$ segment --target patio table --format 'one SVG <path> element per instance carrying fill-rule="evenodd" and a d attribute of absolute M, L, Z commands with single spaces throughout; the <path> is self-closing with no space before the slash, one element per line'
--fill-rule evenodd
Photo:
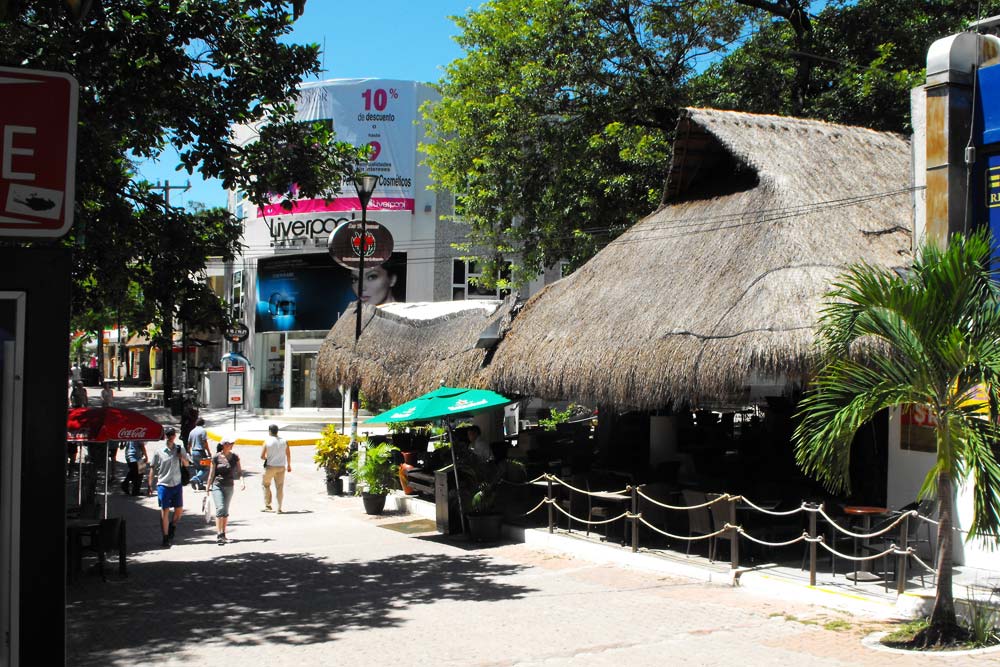
<path fill-rule="evenodd" d="M 867 534 L 871 529 L 871 517 L 876 516 L 881 516 L 888 513 L 888 508 L 873 506 L 845 506 L 844 513 L 850 516 L 863 517 L 863 532 Z M 870 582 L 882 579 L 871 571 L 870 561 L 861 561 L 860 568 L 855 560 L 855 572 L 845 575 L 847 579 L 852 580 L 856 585 L 859 581 Z M 862 542 L 862 552 L 866 551 L 869 541 L 867 537 Z M 857 553 L 857 538 L 854 538 L 855 556 Z"/>

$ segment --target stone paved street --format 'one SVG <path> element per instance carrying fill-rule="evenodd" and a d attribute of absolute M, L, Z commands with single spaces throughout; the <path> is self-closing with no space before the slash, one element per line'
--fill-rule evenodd
<path fill-rule="evenodd" d="M 160 548 L 155 498 L 112 496 L 111 513 L 126 516 L 130 554 L 128 578 L 119 578 L 111 566 L 106 584 L 92 571 L 68 588 L 68 665 L 243 665 L 294 666 L 346 664 L 371 665 L 735 665 L 996 665 L 997 654 L 947 658 L 888 654 L 861 647 L 860 637 L 885 626 L 858 615 L 769 598 L 757 589 L 735 588 L 589 562 L 580 558 L 517 544 L 475 549 L 460 539 L 443 539 L 434 533 L 408 534 L 384 527 L 419 519 L 391 513 L 377 519 L 364 515 L 359 498 L 327 497 L 321 473 L 311 464 L 312 447 L 293 447 L 293 473 L 287 476 L 286 514 L 263 513 L 258 448 L 246 446 L 236 448 L 248 469 L 247 490 L 236 492 L 229 532 L 232 544 L 217 546 L 214 532 L 195 511 L 184 517 L 174 548 Z M 202 494 L 184 489 L 188 508 L 200 509 Z"/>

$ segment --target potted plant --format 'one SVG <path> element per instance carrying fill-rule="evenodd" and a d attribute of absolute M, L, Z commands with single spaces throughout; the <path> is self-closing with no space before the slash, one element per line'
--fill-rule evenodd
<path fill-rule="evenodd" d="M 397 467 L 393 460 L 393 455 L 398 449 L 390 442 L 383 442 L 377 445 L 370 446 L 363 451 L 353 453 L 347 463 L 347 468 L 358 483 L 357 494 L 362 496 L 366 513 L 373 515 L 379 514 L 383 511 L 386 497 L 397 474 Z"/>
<path fill-rule="evenodd" d="M 344 492 L 341 477 L 344 471 L 344 467 L 349 457 L 350 436 L 339 434 L 334 424 L 329 424 L 321 431 L 321 438 L 317 443 L 314 458 L 317 467 L 325 470 L 327 490 L 330 495 L 340 495 Z"/>
<path fill-rule="evenodd" d="M 499 464 L 472 459 L 459 465 L 465 498 L 465 514 L 468 524 L 470 538 L 477 542 L 494 542 L 500 539 L 502 531 L 503 512 L 500 506 L 500 486 L 512 469 L 524 469 L 518 461 L 505 461 Z"/>

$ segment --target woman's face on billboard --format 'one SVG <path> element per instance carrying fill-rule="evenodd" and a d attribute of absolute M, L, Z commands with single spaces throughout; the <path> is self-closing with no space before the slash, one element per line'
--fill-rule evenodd
<path fill-rule="evenodd" d="M 392 291 L 397 279 L 396 275 L 391 273 L 383 266 L 378 266 L 371 268 L 366 268 L 364 272 L 364 278 L 362 282 L 362 293 L 360 297 L 362 302 L 371 305 L 379 305 L 395 301 Z M 358 272 L 352 270 L 352 288 L 357 292 Z"/>

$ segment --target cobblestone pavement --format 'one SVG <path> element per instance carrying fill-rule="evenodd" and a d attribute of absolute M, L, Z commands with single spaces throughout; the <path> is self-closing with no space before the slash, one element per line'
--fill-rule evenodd
<path fill-rule="evenodd" d="M 871 651 L 860 644 L 861 637 L 888 626 L 853 614 L 767 597 L 764 593 L 589 562 L 577 557 L 516 544 L 475 548 L 461 540 L 428 533 L 409 534 L 385 527 L 415 521 L 418 517 L 390 514 L 377 519 L 364 515 L 359 498 L 327 497 L 321 473 L 313 468 L 310 447 L 293 447 L 293 472 L 286 477 L 285 514 L 263 513 L 258 448 L 237 447 L 248 473 L 246 491 L 236 490 L 229 531 L 230 545 L 217 546 L 214 529 L 197 513 L 203 495 L 184 489 L 188 508 L 173 548 L 161 549 L 155 498 L 111 496 L 111 514 L 126 517 L 130 552 L 128 577 L 120 578 L 110 566 L 107 583 L 90 571 L 68 588 L 67 647 L 69 665 L 233 665 L 304 666 L 333 664 L 540 665 L 808 665 L 816 667 L 858 665 L 997 665 L 998 654 L 967 656 L 913 656 Z"/>

